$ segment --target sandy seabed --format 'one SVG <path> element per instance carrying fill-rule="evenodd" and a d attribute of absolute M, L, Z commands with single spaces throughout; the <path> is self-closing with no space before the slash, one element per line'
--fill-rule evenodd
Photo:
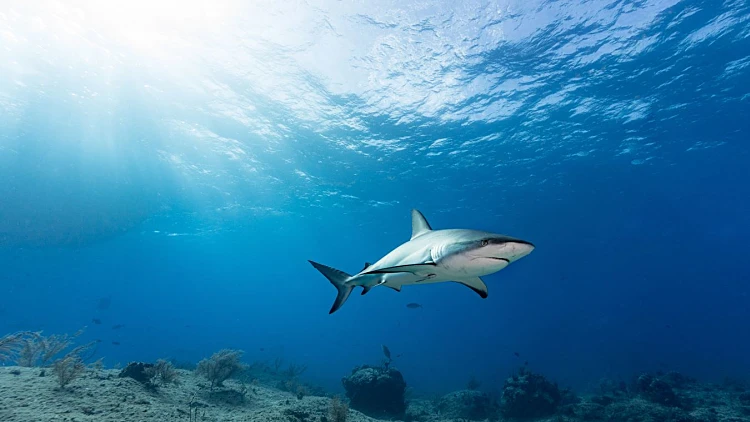
<path fill-rule="evenodd" d="M 293 394 L 261 385 L 248 386 L 243 404 L 227 404 L 219 398 L 211 398 L 206 380 L 186 370 L 179 370 L 180 384 L 161 387 L 153 392 L 133 379 L 117 377 L 120 371 L 115 369 L 89 370 L 63 389 L 59 388 L 57 378 L 48 368 L 0 367 L 0 422 L 87 421 L 144 421 L 249 421 L 330 421 L 329 411 L 332 398 L 308 396 L 299 399 Z M 349 409 L 347 421 L 360 422 L 376 420 Z M 238 382 L 230 380 L 225 382 L 227 391 L 239 391 L 243 388 Z"/>
<path fill-rule="evenodd" d="M 132 378 L 119 377 L 120 369 L 89 369 L 65 388 L 60 388 L 56 377 L 50 368 L 0 367 L 0 422 L 88 421 L 107 422 L 121 421 L 136 422 L 202 421 L 210 422 L 336 422 L 330 413 L 333 399 L 329 397 L 311 396 L 298 397 L 294 394 L 258 383 L 242 384 L 233 380 L 226 381 L 224 388 L 211 390 L 207 381 L 191 371 L 179 370 L 179 384 L 150 389 Z M 563 407 L 558 415 L 535 420 L 538 422 L 750 422 L 750 391 L 709 384 L 691 383 L 677 390 L 682 400 L 691 403 L 689 410 L 655 404 L 639 396 L 622 396 L 602 401 L 603 395 L 584 397 L 576 403 Z M 416 422 L 468 421 L 468 419 L 449 419 L 440 415 L 440 399 L 409 400 L 407 419 Z M 372 422 L 379 421 L 350 408 L 346 414 L 346 422 Z M 504 420 L 499 415 L 492 420 Z"/>

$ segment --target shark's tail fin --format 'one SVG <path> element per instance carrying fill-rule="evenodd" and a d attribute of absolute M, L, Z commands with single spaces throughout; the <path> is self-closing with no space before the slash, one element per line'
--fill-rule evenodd
<path fill-rule="evenodd" d="M 339 309 L 349 297 L 354 287 L 345 283 L 351 276 L 337 269 L 320 264 L 313 261 L 309 261 L 313 266 L 325 276 L 338 291 L 337 296 L 329 312 L 331 314 Z"/>

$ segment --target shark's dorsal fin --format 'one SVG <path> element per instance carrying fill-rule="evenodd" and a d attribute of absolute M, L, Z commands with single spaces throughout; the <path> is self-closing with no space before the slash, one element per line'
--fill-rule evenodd
<path fill-rule="evenodd" d="M 360 271 L 364 271 L 365 270 L 372 265 L 371 263 L 367 262 L 365 262 L 363 269 Z"/>
<path fill-rule="evenodd" d="M 483 281 L 479 277 L 470 278 L 461 280 L 456 280 L 457 283 L 460 283 L 470 288 L 478 294 L 483 298 L 487 298 L 488 294 L 487 287 Z"/>
<path fill-rule="evenodd" d="M 426 219 L 420 211 L 413 209 L 412 212 L 412 233 L 411 240 L 419 236 L 432 230 L 431 226 L 429 224 Z"/>

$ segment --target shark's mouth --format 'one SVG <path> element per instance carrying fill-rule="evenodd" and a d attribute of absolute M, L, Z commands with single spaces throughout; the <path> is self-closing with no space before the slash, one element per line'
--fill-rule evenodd
<path fill-rule="evenodd" d="M 486 257 L 487 259 L 491 259 L 495 260 L 504 261 L 509 264 L 510 262 L 509 260 L 505 258 L 491 257 Z"/>

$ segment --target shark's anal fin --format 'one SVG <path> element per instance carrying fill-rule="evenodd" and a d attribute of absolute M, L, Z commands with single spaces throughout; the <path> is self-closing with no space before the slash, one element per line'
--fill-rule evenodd
<path fill-rule="evenodd" d="M 414 239 L 416 237 L 432 230 L 431 226 L 429 224 L 426 219 L 420 211 L 413 209 L 412 212 L 412 234 L 411 239 Z"/>
<path fill-rule="evenodd" d="M 479 277 L 470 278 L 461 280 L 456 280 L 456 282 L 464 285 L 468 287 L 474 291 L 478 294 L 483 298 L 487 298 L 488 294 L 487 287 L 483 281 Z"/>
<path fill-rule="evenodd" d="M 402 286 L 398 285 L 400 286 L 389 286 L 385 285 L 388 287 L 398 292 L 401 292 L 401 288 Z"/>
<path fill-rule="evenodd" d="M 431 272 L 436 265 L 434 262 L 427 262 L 425 263 L 404 265 L 382 268 L 365 272 L 368 274 L 376 274 L 399 273 L 404 272 L 415 273 L 423 271 Z"/>
<path fill-rule="evenodd" d="M 363 291 L 362 289 L 361 295 L 365 295 L 367 293 L 371 290 L 373 286 L 363 286 Z"/>

